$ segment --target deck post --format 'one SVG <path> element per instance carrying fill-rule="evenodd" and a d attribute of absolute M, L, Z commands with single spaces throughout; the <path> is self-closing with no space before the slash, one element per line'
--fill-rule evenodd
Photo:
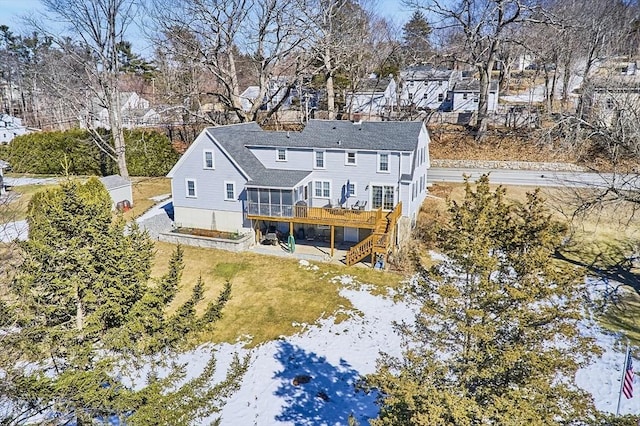
<path fill-rule="evenodd" d="M 289 235 L 293 236 L 294 235 L 294 231 L 293 222 L 289 222 Z"/>
<path fill-rule="evenodd" d="M 258 220 L 252 220 L 252 221 L 254 225 L 254 236 L 255 242 L 256 244 L 260 244 L 260 238 L 258 226 Z"/>
<path fill-rule="evenodd" d="M 331 258 L 333 258 L 334 254 L 334 232 L 335 226 L 333 225 L 331 225 L 331 243 L 330 254 Z"/>

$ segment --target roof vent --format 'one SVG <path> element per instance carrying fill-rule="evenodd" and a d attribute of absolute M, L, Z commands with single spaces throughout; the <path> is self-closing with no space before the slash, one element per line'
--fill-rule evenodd
<path fill-rule="evenodd" d="M 291 132 L 287 131 L 286 136 L 288 138 L 290 138 L 290 133 Z"/>
<path fill-rule="evenodd" d="M 338 140 L 337 143 L 339 145 L 341 145 L 341 140 Z"/>

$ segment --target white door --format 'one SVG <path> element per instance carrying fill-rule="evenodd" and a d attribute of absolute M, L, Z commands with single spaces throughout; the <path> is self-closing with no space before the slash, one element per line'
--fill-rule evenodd
<path fill-rule="evenodd" d="M 359 235 L 358 228 L 353 228 L 345 227 L 344 230 L 344 241 L 347 242 L 358 242 L 359 240 Z"/>

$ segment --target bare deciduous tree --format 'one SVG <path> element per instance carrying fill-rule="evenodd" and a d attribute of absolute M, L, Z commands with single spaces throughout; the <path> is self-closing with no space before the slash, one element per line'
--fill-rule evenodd
<path fill-rule="evenodd" d="M 64 26 L 64 34 L 60 37 L 57 30 L 47 29 L 41 23 L 32 22 L 41 30 L 50 36 L 65 54 L 65 60 L 71 66 L 67 67 L 71 77 L 82 83 L 88 93 L 80 94 L 68 90 L 60 96 L 84 96 L 84 101 L 77 104 L 89 108 L 94 98 L 97 103 L 107 108 L 111 142 L 98 132 L 94 131 L 95 140 L 103 151 L 116 161 L 121 176 L 128 177 L 123 129 L 122 123 L 119 84 L 120 65 L 118 47 L 125 37 L 125 33 L 138 14 L 138 3 L 134 0 L 42 0 L 43 5 L 58 24 Z"/>
<path fill-rule="evenodd" d="M 304 56 L 299 48 L 305 37 L 292 0 L 226 0 L 222 1 L 208 0 L 154 0 L 152 13 L 163 48 L 168 55 L 181 57 L 199 66 L 201 71 L 213 77 L 213 83 L 206 93 L 215 97 L 229 111 L 235 114 L 240 121 L 254 121 L 263 104 L 283 94 L 269 90 L 275 78 L 280 76 L 280 82 L 284 81 L 284 90 L 288 90 L 296 84 L 295 77 L 304 61 L 295 59 Z M 244 110 L 241 101 L 241 88 L 239 76 L 242 70 L 238 69 L 238 58 L 248 58 L 252 76 L 251 80 L 258 86 L 258 95 L 248 111 Z M 204 93 L 192 93 L 191 96 L 200 96 Z M 274 108 L 267 113 L 274 113 Z"/>

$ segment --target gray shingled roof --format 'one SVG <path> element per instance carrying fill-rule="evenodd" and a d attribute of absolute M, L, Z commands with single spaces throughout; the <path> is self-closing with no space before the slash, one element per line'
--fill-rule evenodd
<path fill-rule="evenodd" d="M 107 190 L 119 188 L 131 185 L 131 181 L 122 177 L 119 175 L 109 175 L 111 176 L 101 177 L 100 180 L 103 184 Z"/>
<path fill-rule="evenodd" d="M 449 80 L 449 79 L 454 71 L 446 68 L 437 68 L 430 65 L 419 65 L 408 67 L 401 71 L 401 76 L 403 80 L 408 81 L 416 80 L 420 81 L 425 80 Z"/>
<path fill-rule="evenodd" d="M 468 79 L 466 80 L 461 80 L 456 82 L 452 90 L 455 92 L 479 92 L 480 85 L 480 81 L 476 79 Z M 498 81 L 491 81 L 489 89 L 492 92 L 497 92 L 498 88 Z"/>
<path fill-rule="evenodd" d="M 383 92 L 387 89 L 392 79 L 388 77 L 380 78 L 374 77 L 376 78 L 368 78 L 360 80 L 356 88 L 355 93 L 362 93 Z"/>
<path fill-rule="evenodd" d="M 347 121 L 323 120 L 310 120 L 302 132 L 264 131 L 254 122 L 236 125 L 208 128 L 207 132 L 216 139 L 233 159 L 250 177 L 249 185 L 291 188 L 312 172 L 307 170 L 290 170 L 268 169 L 255 157 L 248 147 L 272 147 L 334 149 L 412 151 L 416 148 L 419 134 L 422 128 L 422 122 L 362 122 L 357 124 Z"/>

